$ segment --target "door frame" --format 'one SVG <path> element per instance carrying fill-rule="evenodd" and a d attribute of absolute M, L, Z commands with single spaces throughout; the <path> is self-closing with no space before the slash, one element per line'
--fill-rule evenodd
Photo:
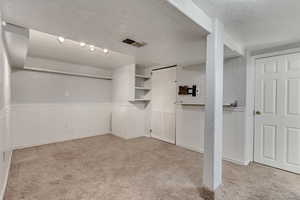
<path fill-rule="evenodd" d="M 247 52 L 246 77 L 246 96 L 245 119 L 245 144 L 246 148 L 244 153 L 247 163 L 254 162 L 254 147 L 255 127 L 255 114 L 254 116 L 255 108 L 256 85 L 256 60 L 258 59 L 272 57 L 276 56 L 292 54 L 296 53 L 300 53 L 300 48 L 292 48 L 284 47 L 280 49 L 282 50 L 270 49 L 265 51 L 261 53 L 253 53 Z"/>

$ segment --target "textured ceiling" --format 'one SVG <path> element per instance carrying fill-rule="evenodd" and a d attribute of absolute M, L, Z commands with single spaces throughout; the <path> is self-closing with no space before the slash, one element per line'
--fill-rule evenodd
<path fill-rule="evenodd" d="M 105 55 L 102 48 L 95 48 L 95 51 L 91 52 L 89 49 L 88 45 L 81 47 L 78 42 L 67 39 L 62 43 L 59 42 L 57 36 L 55 36 L 34 30 L 30 30 L 30 38 L 28 55 L 32 57 L 37 57 L 51 59 L 78 64 L 86 65 L 103 68 L 114 68 L 134 63 L 135 61 L 133 56 L 130 56 L 111 51 Z"/>
<path fill-rule="evenodd" d="M 192 0 L 207 12 L 211 16 L 217 16 L 224 22 L 226 30 L 241 41 L 248 49 L 254 49 L 265 48 L 278 45 L 300 41 L 300 28 L 299 24 L 300 16 L 300 0 Z"/>
<path fill-rule="evenodd" d="M 164 0 L 91 0 L 87 1 L 77 0 L 67 0 L 63 1 L 59 0 L 5 0 L 3 4 L 3 17 L 6 21 L 40 31 L 56 35 L 60 35 L 76 41 L 82 41 L 125 54 L 134 56 L 137 63 L 145 65 L 162 65 L 181 64 L 186 65 L 199 63 L 205 60 L 206 45 L 205 38 L 207 33 Z M 148 44 L 142 48 L 130 47 L 120 42 L 127 37 L 140 41 L 144 41 Z M 231 56 L 231 52 L 227 50 L 229 56 Z"/>
<path fill-rule="evenodd" d="M 146 65 L 193 64 L 205 61 L 205 31 L 175 9 L 164 0 L 91 0 L 87 1 L 77 0 L 2 0 L 2 10 L 4 19 L 9 22 L 56 35 L 61 35 L 77 41 L 83 41 L 126 54 L 134 56 L 137 62 Z M 255 50 L 300 41 L 300 29 L 298 25 L 300 17 L 300 0 L 192 0 L 211 16 L 217 16 L 224 22 L 226 31 L 248 48 Z M 138 49 L 124 45 L 120 41 L 128 37 L 149 43 L 146 47 Z M 236 56 L 226 49 L 226 57 Z"/>

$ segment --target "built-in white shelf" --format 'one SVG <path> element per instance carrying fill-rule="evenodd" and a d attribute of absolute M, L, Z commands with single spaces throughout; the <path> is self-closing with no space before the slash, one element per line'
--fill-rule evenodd
<path fill-rule="evenodd" d="M 134 99 L 134 101 L 146 102 L 151 100 L 149 99 Z"/>
<path fill-rule="evenodd" d="M 130 68 L 129 73 L 130 73 L 129 86 L 130 90 L 129 91 L 129 101 L 134 103 L 135 102 L 141 102 L 146 103 L 150 101 L 151 101 L 151 68 L 149 67 L 145 67 L 134 65 L 133 64 Z"/>
<path fill-rule="evenodd" d="M 60 74 L 65 75 L 81 77 L 85 77 L 90 78 L 99 79 L 112 80 L 112 76 L 103 76 L 88 74 L 79 73 L 69 72 L 55 70 L 49 69 L 40 68 L 30 67 L 24 67 L 23 70 L 34 71 L 48 73 Z"/>
<path fill-rule="evenodd" d="M 147 90 L 145 91 L 151 90 L 151 88 L 143 87 L 135 87 L 135 89 L 140 90 Z"/>
<path fill-rule="evenodd" d="M 138 78 L 149 79 L 152 77 L 144 75 L 139 74 L 134 75 Z"/>

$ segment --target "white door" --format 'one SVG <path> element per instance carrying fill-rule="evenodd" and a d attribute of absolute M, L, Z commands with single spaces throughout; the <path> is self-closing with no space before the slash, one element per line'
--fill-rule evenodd
<path fill-rule="evenodd" d="M 255 106 L 256 112 L 255 123 L 254 160 L 257 162 L 296 173 L 300 173 L 300 53 L 294 54 L 258 59 L 256 62 L 256 91 Z"/>
<path fill-rule="evenodd" d="M 173 68 L 161 69 L 162 70 L 153 71 L 152 76 L 152 90 L 151 111 L 151 136 L 158 139 L 171 143 L 175 144 L 175 113 L 176 91 L 176 69 L 174 66 Z"/>

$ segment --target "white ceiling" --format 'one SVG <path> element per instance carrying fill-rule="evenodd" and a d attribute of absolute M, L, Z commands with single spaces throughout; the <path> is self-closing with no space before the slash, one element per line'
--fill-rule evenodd
<path fill-rule="evenodd" d="M 296 42 L 300 41 L 300 28 L 299 24 L 300 16 L 300 0 L 192 0 L 197 4 L 211 16 L 217 16 L 224 22 L 226 30 L 243 43 L 249 49 L 253 49 L 268 48 L 273 46 Z"/>
<path fill-rule="evenodd" d="M 205 61 L 206 43 L 204 39 L 207 33 L 164 0 L 91 0 L 87 1 L 77 0 L 67 0 L 63 1 L 59 0 L 4 0 L 3 7 L 3 18 L 8 22 L 55 35 L 60 35 L 76 41 L 81 41 L 122 53 L 135 56 L 136 62 L 143 65 L 163 65 L 182 64 L 187 65 L 199 63 Z M 138 48 L 132 47 L 120 42 L 128 37 L 138 41 L 143 41 L 147 43 L 146 47 Z M 38 54 L 42 52 L 33 50 L 41 48 L 36 43 L 36 47 L 32 50 L 32 54 Z M 226 54 L 229 57 L 236 55 L 227 49 Z"/>
<path fill-rule="evenodd" d="M 205 58 L 205 38 L 206 32 L 174 8 L 164 0 L 91 0 L 87 1 L 77 0 L 38 0 L 2 0 L 2 6 L 3 18 L 8 22 L 56 35 L 60 35 L 78 41 L 83 41 L 126 54 L 134 56 L 137 63 L 145 65 L 162 65 L 181 64 L 188 65 L 203 62 Z M 249 49 L 265 48 L 293 42 L 300 41 L 300 28 L 298 24 L 300 17 L 300 0 L 193 0 L 210 15 L 220 17 L 225 25 L 226 31 L 243 43 Z M 143 48 L 130 47 L 120 42 L 127 37 L 149 43 Z M 38 45 L 42 45 L 43 42 L 37 44 L 31 53 L 36 54 L 40 53 Z M 237 55 L 226 49 L 225 57 L 231 57 Z"/>
<path fill-rule="evenodd" d="M 30 38 L 28 55 L 32 57 L 37 57 L 51 59 L 85 65 L 93 66 L 103 68 L 114 68 L 130 64 L 135 63 L 134 57 L 123 54 L 116 52 L 110 51 L 106 54 L 104 53 L 102 48 L 96 47 L 94 52 L 89 51 L 89 44 L 84 47 L 80 47 L 79 42 L 77 42 L 67 39 L 62 43 L 59 42 L 57 36 L 52 35 L 34 30 L 30 30 Z"/>

